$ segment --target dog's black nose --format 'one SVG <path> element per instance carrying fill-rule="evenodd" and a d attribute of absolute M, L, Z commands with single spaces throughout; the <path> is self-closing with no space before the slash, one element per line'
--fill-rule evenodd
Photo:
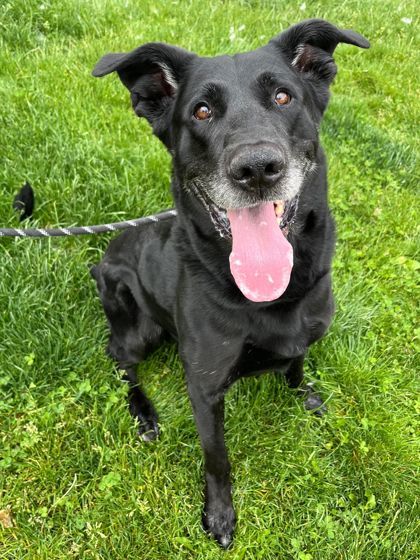
<path fill-rule="evenodd" d="M 253 189 L 261 187 L 265 188 L 273 186 L 283 174 L 285 165 L 284 157 L 282 151 L 274 144 L 266 142 L 258 144 L 247 144 L 239 146 L 232 154 L 227 163 L 227 173 L 232 182 L 240 187 Z"/>

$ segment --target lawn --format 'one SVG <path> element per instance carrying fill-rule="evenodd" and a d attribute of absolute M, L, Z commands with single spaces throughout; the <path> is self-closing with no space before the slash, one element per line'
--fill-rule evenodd
<path fill-rule="evenodd" d="M 335 53 L 339 71 L 321 133 L 329 161 L 330 200 L 339 233 L 333 271 L 338 314 L 328 335 L 311 350 L 306 370 L 328 402 L 329 412 L 322 420 L 307 413 L 295 394 L 272 376 L 242 380 L 227 395 L 227 438 L 232 462 L 238 525 L 234 546 L 225 553 L 201 531 L 202 458 L 176 348 L 168 343 L 141 366 L 141 377 L 160 414 L 162 437 L 157 443 L 142 444 L 125 405 L 126 388 L 104 352 L 108 329 L 87 267 L 100 259 L 110 235 L 48 240 L 0 240 L 0 560 L 122 559 L 405 560 L 420 558 L 418 520 L 418 422 L 416 418 L 416 315 L 418 184 L 417 152 L 419 44 L 415 1 L 351 0 L 344 2 L 189 1 L 113 0 L 2 0 L 0 7 L 0 225 L 17 225 L 10 202 L 25 179 L 33 184 L 38 199 L 34 223 L 44 226 L 101 223 L 149 214 L 171 206 L 169 157 L 145 122 L 134 117 L 126 92 L 115 77 L 96 81 L 89 74 L 103 52 L 128 50 L 150 40 L 167 41 L 209 56 L 256 48 L 290 24 L 308 17 L 321 17 L 364 34 L 373 44 L 368 52 L 342 44 Z"/>

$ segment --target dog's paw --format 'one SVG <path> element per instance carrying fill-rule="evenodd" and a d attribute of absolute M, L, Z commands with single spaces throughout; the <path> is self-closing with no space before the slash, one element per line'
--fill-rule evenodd
<path fill-rule="evenodd" d="M 204 530 L 212 536 L 219 544 L 222 548 L 227 549 L 233 541 L 233 535 L 236 523 L 236 517 L 235 512 L 232 506 L 219 506 L 214 508 L 208 507 L 203 511 L 202 522 Z"/>
<path fill-rule="evenodd" d="M 149 418 L 147 419 L 143 418 L 139 418 L 138 434 L 143 441 L 148 442 L 153 441 L 159 437 L 159 427 L 157 421 L 157 419 L 153 418 Z"/>
<path fill-rule="evenodd" d="M 307 384 L 299 389 L 299 393 L 304 399 L 304 406 L 306 410 L 311 411 L 317 416 L 321 417 L 327 412 L 327 408 L 323 400 L 319 394 L 313 389 L 312 384 Z"/>
<path fill-rule="evenodd" d="M 158 438 L 159 434 L 158 416 L 151 402 L 143 400 L 141 403 L 134 399 L 129 400 L 129 410 L 131 415 L 137 422 L 138 430 L 138 434 L 141 439 L 146 442 L 152 441 Z"/>

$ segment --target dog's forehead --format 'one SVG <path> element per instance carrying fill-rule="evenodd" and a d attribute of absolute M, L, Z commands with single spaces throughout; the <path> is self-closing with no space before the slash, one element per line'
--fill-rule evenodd
<path fill-rule="evenodd" d="M 209 58 L 199 57 L 195 60 L 190 72 L 188 81 L 195 86 L 201 83 L 213 80 L 225 83 L 229 85 L 244 83 L 250 83 L 263 73 L 280 73 L 290 77 L 293 75 L 293 70 L 287 62 L 282 53 L 274 50 L 269 45 L 252 51 L 230 55 L 223 55 Z"/>

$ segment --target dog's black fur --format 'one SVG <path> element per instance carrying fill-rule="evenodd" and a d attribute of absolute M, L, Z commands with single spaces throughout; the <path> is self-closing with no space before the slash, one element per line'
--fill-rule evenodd
<path fill-rule="evenodd" d="M 168 334 L 177 341 L 205 460 L 206 491 L 203 524 L 224 548 L 231 542 L 236 518 L 231 499 L 230 468 L 224 440 L 224 392 L 240 377 L 270 370 L 284 373 L 290 387 L 302 387 L 304 356 L 309 346 L 324 335 L 334 312 L 330 272 L 334 243 L 334 226 L 328 206 L 325 158 L 317 135 L 336 69 L 332 54 L 340 41 L 368 49 L 369 42 L 354 31 L 340 30 L 323 20 L 308 20 L 286 30 L 263 47 L 245 54 L 205 58 L 165 44 L 150 43 L 126 54 L 108 54 L 100 60 L 92 73 L 99 77 L 115 71 L 129 90 L 135 114 L 146 117 L 173 157 L 172 190 L 178 214 L 174 219 L 128 231 L 112 241 L 102 262 L 92 269 L 111 331 L 108 349 L 130 383 L 130 411 L 139 419 L 142 438 L 153 439 L 159 433 L 155 409 L 137 383 L 136 367 Z M 246 207 L 278 199 L 300 201 L 288 225 L 288 238 L 294 249 L 294 265 L 288 290 L 274 302 L 255 303 L 245 298 L 237 287 L 229 270 L 230 237 L 228 224 L 222 209 Z M 307 407 L 323 410 L 322 401 L 304 385 Z M 261 161 L 271 166 L 274 158 L 274 179 L 254 172 Z M 290 97 L 283 107 L 274 102 L 279 89 Z M 237 174 L 238 157 L 243 170 L 251 172 L 252 180 Z M 197 113 L 203 107 L 212 117 L 199 120 Z"/>

